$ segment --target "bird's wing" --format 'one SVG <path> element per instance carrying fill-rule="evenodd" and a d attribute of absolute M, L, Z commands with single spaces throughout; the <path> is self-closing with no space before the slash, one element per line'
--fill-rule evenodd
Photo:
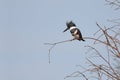
<path fill-rule="evenodd" d="M 78 35 L 79 33 L 79 37 L 82 38 L 82 35 L 79 29 L 76 30 L 78 30 L 77 33 Z"/>

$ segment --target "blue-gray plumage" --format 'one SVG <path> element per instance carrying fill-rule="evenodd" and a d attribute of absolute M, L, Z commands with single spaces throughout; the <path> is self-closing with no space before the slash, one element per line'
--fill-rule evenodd
<path fill-rule="evenodd" d="M 80 40 L 85 41 L 82 37 L 82 35 L 80 31 L 72 21 L 66 23 L 67 27 L 63 32 L 68 31 L 66 30 L 70 30 L 70 31 L 72 35 L 73 37 L 74 35 L 74 38 L 80 41 Z"/>

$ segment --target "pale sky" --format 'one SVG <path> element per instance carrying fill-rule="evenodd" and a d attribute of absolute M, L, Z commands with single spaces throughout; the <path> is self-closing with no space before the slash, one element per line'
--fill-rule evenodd
<path fill-rule="evenodd" d="M 95 23 L 97 22 L 101 24 L 102 25 L 108 25 L 109 27 L 109 22 L 106 20 L 116 18 L 120 15 L 117 11 L 115 11 L 108 6 L 104 0 L 0 0 L 0 80 L 65 80 L 64 77 L 68 75 L 77 70 L 81 71 L 79 67 L 76 67 L 76 65 L 81 65 L 85 66 L 85 58 L 87 57 L 87 53 L 86 55 L 87 48 L 83 47 L 92 43 L 88 40 L 84 42 L 75 41 L 61 44 L 57 45 L 51 52 L 51 64 L 48 63 L 48 50 L 50 46 L 43 45 L 45 44 L 43 43 L 50 42 L 57 42 L 67 40 L 72 38 L 72 37 L 68 30 L 66 33 L 61 32 L 66 28 L 66 21 L 71 21 L 75 22 L 77 26 L 81 31 L 84 37 L 92 37 L 94 32 L 98 30 L 98 28 Z M 80 78 L 70 78 L 66 80 L 77 80 Z"/>

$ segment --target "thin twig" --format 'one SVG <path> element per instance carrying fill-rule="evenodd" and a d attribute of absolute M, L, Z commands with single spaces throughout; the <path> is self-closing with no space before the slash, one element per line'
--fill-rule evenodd
<path fill-rule="evenodd" d="M 102 65 L 101 67 L 92 62 L 91 60 L 87 59 L 92 65 L 100 70 L 104 71 L 105 73 L 111 77 L 116 79 L 117 80 L 118 80 L 118 76 L 117 78 L 116 76 L 111 74 L 110 72 L 103 68 L 102 69 Z"/>
<path fill-rule="evenodd" d="M 114 46 L 110 45 L 107 43 L 103 41 L 90 37 L 84 37 L 84 39 L 89 39 L 97 41 L 106 45 L 107 45 L 112 48 L 116 50 L 116 48 Z"/>
<path fill-rule="evenodd" d="M 76 40 L 74 39 L 69 39 L 71 40 L 59 41 L 61 42 L 49 43 L 44 43 L 44 45 L 51 45 L 51 48 L 50 46 L 48 56 L 49 60 L 49 65 L 51 61 L 50 56 L 51 50 L 58 44 L 71 41 Z"/>
<path fill-rule="evenodd" d="M 68 76 L 67 75 L 64 79 L 71 77 L 79 77 L 79 75 L 82 75 L 83 76 L 85 80 L 89 80 L 88 79 L 84 73 L 79 71 L 75 71 L 77 72 L 74 72 Z"/>
<path fill-rule="evenodd" d="M 109 67 L 112 71 L 113 74 L 117 77 L 119 77 L 113 68 L 109 61 L 108 61 L 102 56 L 98 50 L 91 46 L 87 46 L 91 48 L 95 51 L 96 51 L 96 52 L 100 57 L 100 58 L 106 62 L 109 66 Z"/>

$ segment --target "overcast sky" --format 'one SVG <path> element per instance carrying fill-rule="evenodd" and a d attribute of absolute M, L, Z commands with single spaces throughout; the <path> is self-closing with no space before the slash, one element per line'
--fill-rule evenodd
<path fill-rule="evenodd" d="M 75 41 L 61 44 L 57 45 L 51 52 L 51 64 L 48 63 L 48 49 L 51 47 L 49 46 L 44 45 L 44 43 L 49 42 L 57 42 L 67 40 L 72 38 L 71 34 L 68 31 L 64 33 L 62 32 L 66 27 L 66 21 L 71 21 L 75 22 L 77 26 L 81 31 L 84 37 L 93 37 L 93 33 L 98 30 L 98 28 L 95 23 L 97 22 L 101 24 L 102 25 L 108 25 L 109 27 L 109 22 L 107 22 L 107 19 L 110 19 L 117 18 L 120 14 L 109 7 L 104 0 L 0 0 L 0 80 L 64 80 L 64 77 L 77 70 L 81 71 L 79 67 L 76 67 L 76 65 L 81 65 L 85 66 L 86 65 L 85 61 L 87 48 L 83 47 L 86 45 L 90 45 L 91 43 L 88 39 L 84 42 Z M 80 78 L 70 78 L 66 80 L 77 80 Z"/>

